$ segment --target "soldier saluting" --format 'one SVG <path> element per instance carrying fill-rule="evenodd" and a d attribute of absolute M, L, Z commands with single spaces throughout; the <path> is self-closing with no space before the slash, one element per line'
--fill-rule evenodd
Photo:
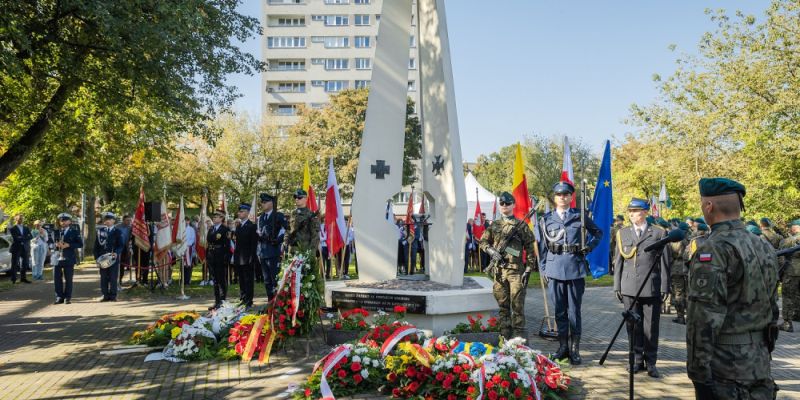
<path fill-rule="evenodd" d="M 724 178 L 704 178 L 699 181 L 700 203 L 705 219 L 711 226 L 711 233 L 705 241 L 699 245 L 691 260 L 688 279 L 687 344 L 687 372 L 695 387 L 697 399 L 774 399 L 778 390 L 770 374 L 770 353 L 777 337 L 777 277 L 778 261 L 770 244 L 747 232 L 739 217 L 744 205 L 745 187 L 736 181 Z"/>
<path fill-rule="evenodd" d="M 659 323 L 662 305 L 669 292 L 669 279 L 670 251 L 669 246 L 664 246 L 661 251 L 653 250 L 645 252 L 643 249 L 663 239 L 667 234 L 662 227 L 648 223 L 649 203 L 645 200 L 633 197 L 627 208 L 631 226 L 626 226 L 617 232 L 617 246 L 615 258 L 614 290 L 617 298 L 628 310 L 634 304 L 633 309 L 642 318 L 636 323 L 627 323 L 628 340 L 633 342 L 635 361 L 633 368 L 634 373 L 644 370 L 646 365 L 648 375 L 655 378 L 660 376 L 656 367 L 658 349 Z M 658 264 L 653 274 L 649 274 L 651 266 Z M 643 287 L 640 296 L 633 304 L 640 287 Z"/>
<path fill-rule="evenodd" d="M 527 280 L 535 262 L 534 243 L 534 235 L 525 223 L 512 236 L 512 231 L 520 221 L 513 215 L 515 200 L 509 192 L 503 192 L 499 198 L 500 209 L 502 217 L 492 222 L 488 229 L 481 238 L 480 248 L 490 256 L 494 263 L 503 260 L 507 263 L 493 273 L 494 282 L 493 291 L 499 307 L 499 322 L 501 335 L 507 338 L 516 336 L 527 338 L 524 309 Z M 504 242 L 506 247 L 500 251 L 495 247 Z"/>
<path fill-rule="evenodd" d="M 591 240 L 587 242 L 585 247 L 581 246 L 583 229 L 580 211 L 569 207 L 575 190 L 571 183 L 563 181 L 553 185 L 554 199 L 556 209 L 545 214 L 540 221 L 541 232 L 543 240 L 540 244 L 541 271 L 547 284 L 548 295 L 555 308 L 555 318 L 558 331 L 559 347 L 552 357 L 560 360 L 568 355 L 572 364 L 580 364 L 582 360 L 579 351 L 581 332 L 581 303 L 585 288 L 585 279 L 588 263 L 585 256 L 599 244 L 603 232 L 591 219 L 585 216 L 584 220 L 586 231 L 591 234 Z"/>

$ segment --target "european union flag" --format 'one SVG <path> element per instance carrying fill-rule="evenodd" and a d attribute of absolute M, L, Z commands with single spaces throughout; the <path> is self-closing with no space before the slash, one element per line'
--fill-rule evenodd
<path fill-rule="evenodd" d="M 598 246 L 587 256 L 590 266 L 591 275 L 596 279 L 608 274 L 609 268 L 610 236 L 610 232 L 613 221 L 613 188 L 611 170 L 611 158 L 610 141 L 606 141 L 605 149 L 591 206 L 592 217 L 597 226 L 603 231 L 603 235 Z"/>

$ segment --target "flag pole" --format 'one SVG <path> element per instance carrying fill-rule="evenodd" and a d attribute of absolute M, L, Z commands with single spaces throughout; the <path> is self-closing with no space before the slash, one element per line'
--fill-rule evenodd
<path fill-rule="evenodd" d="M 553 336 L 554 330 L 552 326 L 553 322 L 549 312 L 549 306 L 546 288 L 544 282 L 544 278 L 540 269 L 539 274 L 540 286 L 542 290 L 545 315 L 544 319 L 547 325 L 547 332 L 542 332 L 543 329 L 540 328 L 540 336 L 549 337 Z M 540 262 L 539 245 L 535 235 L 534 236 L 534 254 L 536 259 L 537 265 L 541 265 Z M 534 221 L 538 221 L 538 217 L 537 213 L 534 213 Z M 532 197 L 531 201 L 532 207 L 535 208 L 536 206 Z M 534 226 L 537 226 L 536 222 L 534 222 Z"/>
<path fill-rule="evenodd" d="M 185 295 L 184 263 L 184 254 L 182 254 L 179 261 L 180 271 L 180 296 L 177 297 L 178 300 L 187 300 L 191 297 Z M 185 218 L 184 214 L 183 197 L 181 194 L 180 206 L 179 210 L 176 216 L 176 229 L 180 230 L 179 225 L 184 223 L 183 219 Z M 184 237 L 182 240 L 181 246 L 186 239 L 185 231 L 184 232 Z M 184 249 L 184 251 L 188 251 L 188 249 Z"/>

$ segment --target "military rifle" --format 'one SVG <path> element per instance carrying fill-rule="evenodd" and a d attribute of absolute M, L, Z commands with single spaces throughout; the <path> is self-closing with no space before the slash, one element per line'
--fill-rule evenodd
<path fill-rule="evenodd" d="M 510 243 L 523 228 L 526 224 L 526 221 L 537 211 L 532 206 L 528 213 L 512 227 L 507 236 L 500 241 L 496 247 L 488 247 L 495 252 L 486 252 L 491 254 L 492 258 L 488 266 L 484 270 L 484 272 L 495 280 L 499 270 L 507 265 L 506 254 L 507 248 Z M 529 274 L 527 274 L 523 279 L 526 286 Z"/>
<path fill-rule="evenodd" d="M 800 245 L 776 251 L 776 256 L 779 257 L 792 254 L 800 250 Z M 786 267 L 791 261 L 786 259 L 779 267 L 778 272 L 778 276 L 781 277 Z"/>

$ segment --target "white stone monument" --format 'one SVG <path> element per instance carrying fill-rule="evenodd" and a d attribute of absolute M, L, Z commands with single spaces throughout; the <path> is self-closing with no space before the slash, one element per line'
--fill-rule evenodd
<path fill-rule="evenodd" d="M 497 309 L 491 290 L 491 281 L 486 278 L 475 278 L 470 288 L 462 288 L 467 205 L 444 4 L 444 0 L 417 0 L 418 32 L 411 32 L 412 0 L 392 0 L 383 2 L 365 123 L 353 200 L 353 217 L 356 233 L 359 281 L 357 286 L 346 286 L 344 282 L 330 282 L 325 286 L 328 303 L 377 307 L 388 302 L 423 304 L 424 313 L 409 313 L 409 320 L 438 334 L 460 322 L 466 322 L 466 314 Z M 389 281 L 397 277 L 398 232 L 394 224 L 385 220 L 386 202 L 401 189 L 407 90 L 408 40 L 411 34 L 418 36 L 421 99 L 417 108 L 421 115 L 423 141 L 422 188 L 429 203 L 430 223 L 426 250 L 426 269 L 431 281 L 449 289 L 430 291 L 391 289 L 376 289 L 363 284 Z M 408 281 L 409 287 L 420 284 Z"/>

